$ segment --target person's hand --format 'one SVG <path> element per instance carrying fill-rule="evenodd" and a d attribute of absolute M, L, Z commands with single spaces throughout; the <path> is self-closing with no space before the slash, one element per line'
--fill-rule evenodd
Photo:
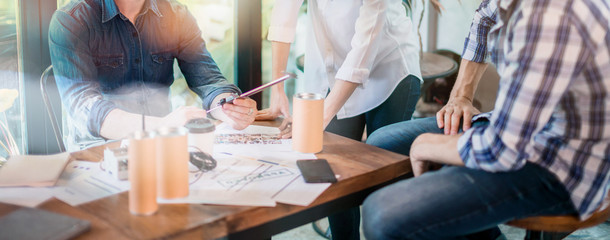
<path fill-rule="evenodd" d="M 249 98 L 237 98 L 231 103 L 226 103 L 222 105 L 222 109 L 225 115 L 231 120 L 230 123 L 231 127 L 237 130 L 242 130 L 244 129 L 254 122 L 255 118 L 257 114 L 257 105 L 255 101 Z"/>
<path fill-rule="evenodd" d="M 451 159 L 455 160 L 456 157 L 448 153 L 453 151 L 452 147 L 454 142 L 456 142 L 458 136 L 448 136 L 437 134 L 425 133 L 418 136 L 411 145 L 409 156 L 414 176 L 419 176 L 428 171 L 440 169 L 443 165 L 437 162 L 438 161 L 442 162 L 442 159 Z M 453 141 L 447 141 L 447 138 L 457 138 Z M 440 152 L 436 149 L 446 149 Z M 449 162 L 445 161 L 445 163 L 455 164 L 450 161 Z M 459 156 L 457 156 L 458 161 L 459 161 Z M 450 146 L 444 146 L 448 144 Z M 455 154 L 457 155 L 457 149 Z"/>
<path fill-rule="evenodd" d="M 162 118 L 161 122 L 161 126 L 157 126 L 160 127 L 164 126 L 167 127 L 178 127 L 183 126 L 192 119 L 199 118 L 206 118 L 206 112 L 202 109 L 197 107 L 191 106 L 182 106 Z"/>
<path fill-rule="evenodd" d="M 285 119 L 290 119 L 291 117 L 289 109 L 289 101 L 287 95 L 283 92 L 276 93 L 272 92 L 270 100 L 270 106 L 268 109 L 264 109 L 258 112 L 257 117 L 256 115 L 256 120 L 273 120 L 282 115 L 283 115 Z"/>
<path fill-rule="evenodd" d="M 429 170 L 429 162 L 427 161 L 425 161 L 414 158 L 411 157 L 410 160 L 411 160 L 411 164 L 414 176 L 417 177 L 421 175 Z"/>
<path fill-rule="evenodd" d="M 290 118 L 284 118 L 284 119 L 278 128 L 279 128 L 280 132 L 280 134 L 279 136 L 284 139 L 287 139 L 292 137 L 292 119 Z"/>
<path fill-rule="evenodd" d="M 468 130 L 471 126 L 471 120 L 473 116 L 480 113 L 480 111 L 474 107 L 469 99 L 462 97 L 457 97 L 449 100 L 449 102 L 442 108 L 436 113 L 437 124 L 439 128 L 444 128 L 444 134 L 449 135 L 454 135 L 458 133 L 460 121 L 462 120 L 463 124 L 462 128 L 464 131 Z"/>

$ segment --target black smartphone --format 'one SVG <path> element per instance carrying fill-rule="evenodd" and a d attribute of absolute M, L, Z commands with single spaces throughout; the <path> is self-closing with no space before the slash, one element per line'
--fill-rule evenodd
<path fill-rule="evenodd" d="M 297 160 L 297 165 L 306 183 L 333 183 L 337 182 L 335 175 L 331 168 L 326 159 L 306 159 L 302 160 Z"/>

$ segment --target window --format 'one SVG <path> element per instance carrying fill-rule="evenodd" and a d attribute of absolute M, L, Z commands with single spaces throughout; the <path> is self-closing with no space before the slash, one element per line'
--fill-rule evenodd
<path fill-rule="evenodd" d="M 25 145 L 23 136 L 24 130 L 21 98 L 22 94 L 21 90 L 21 77 L 19 73 L 17 30 L 17 21 L 16 0 L 10 0 L 0 5 L 0 159 L 9 157 L 9 155 L 22 153 Z"/>
<path fill-rule="evenodd" d="M 222 73 L 229 82 L 234 83 L 234 61 L 235 51 L 234 47 L 235 43 L 234 30 L 234 0 L 180 0 L 181 3 L 187 6 L 192 15 L 196 18 L 198 25 L 202 32 L 202 36 L 206 43 L 206 46 Z M 185 80 L 181 73 L 176 61 L 174 65 L 175 80 L 171 88 L 171 99 L 174 109 L 180 106 L 201 106 L 201 101 L 194 93 L 189 90 Z"/>
<path fill-rule="evenodd" d="M 287 64 L 287 71 L 297 74 L 298 78 L 302 79 L 303 74 L 305 45 L 304 39 L 307 25 L 306 22 L 306 9 L 307 3 L 305 0 L 299 12 L 299 16 L 297 22 L 297 31 L 295 36 L 295 40 L 291 45 L 290 53 Z M 275 0 L 262 0 L 262 40 L 262 79 L 263 83 L 267 83 L 273 80 L 272 77 L 272 68 L 271 70 L 272 61 L 271 42 L 267 38 L 268 29 L 270 25 L 271 14 Z M 286 81 L 284 86 L 290 103 L 292 103 L 292 95 L 299 91 L 299 80 L 290 79 Z M 268 108 L 270 103 L 270 90 L 268 89 L 263 92 L 263 108 Z"/>

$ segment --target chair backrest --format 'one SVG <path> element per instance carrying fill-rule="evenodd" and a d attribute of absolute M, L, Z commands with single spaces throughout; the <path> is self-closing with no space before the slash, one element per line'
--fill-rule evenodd
<path fill-rule="evenodd" d="M 61 106 L 59 109 L 53 109 L 53 102 L 61 102 L 58 98 L 57 90 L 57 86 L 53 77 L 53 68 L 51 64 L 49 67 L 45 69 L 41 76 L 40 81 L 40 86 L 41 92 L 46 109 L 47 113 L 48 113 L 53 130 L 60 152 L 65 152 L 66 150 L 63 140 L 63 135 L 57 118 L 57 114 L 61 115 Z M 57 96 L 57 98 L 51 100 L 49 96 Z M 61 103 L 56 105 L 62 106 Z"/>

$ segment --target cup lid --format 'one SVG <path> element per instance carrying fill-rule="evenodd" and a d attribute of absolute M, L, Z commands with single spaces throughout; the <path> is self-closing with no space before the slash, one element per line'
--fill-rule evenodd
<path fill-rule="evenodd" d="M 186 123 L 185 127 L 188 129 L 189 133 L 205 133 L 212 132 L 215 130 L 215 126 L 212 122 L 212 121 L 206 118 L 195 118 L 197 119 L 192 119 Z"/>
<path fill-rule="evenodd" d="M 303 92 L 299 93 L 296 93 L 294 96 L 294 98 L 305 100 L 317 100 L 324 99 L 324 97 L 320 94 L 316 93 Z"/>

